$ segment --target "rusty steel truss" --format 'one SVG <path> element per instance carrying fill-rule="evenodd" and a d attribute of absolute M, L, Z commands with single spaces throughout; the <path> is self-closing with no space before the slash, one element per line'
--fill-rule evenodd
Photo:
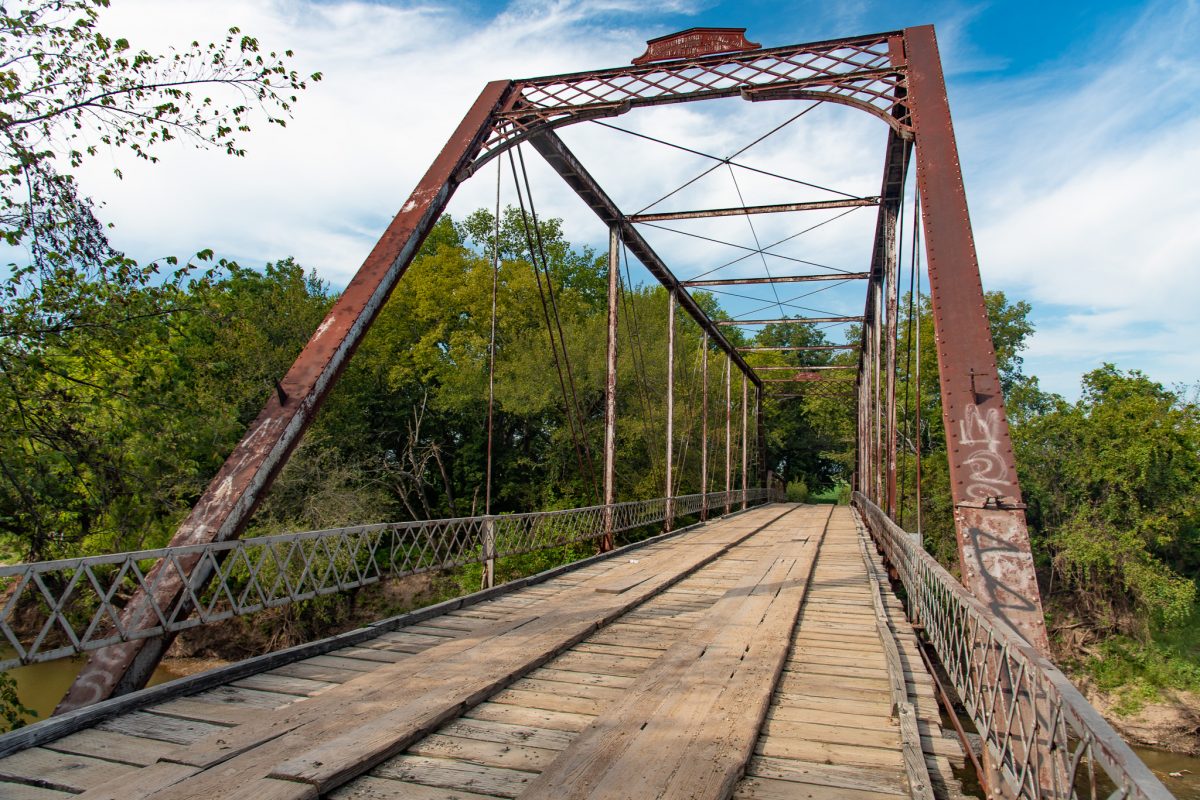
<path fill-rule="evenodd" d="M 897 219 L 913 152 L 938 342 L 939 378 L 964 581 L 981 603 L 1041 649 L 1047 643 L 987 320 L 940 61 L 932 27 L 913 29 L 769 49 L 746 42 L 739 29 L 698 29 L 659 39 L 632 66 L 487 84 L 473 105 L 171 541 L 171 548 L 189 548 L 238 538 L 457 188 L 483 165 L 523 142 L 531 145 L 610 230 L 610 301 L 603 543 L 612 545 L 614 451 L 617 247 L 626 248 L 669 291 L 673 333 L 677 306 L 700 327 L 705 340 L 703 376 L 707 387 L 709 351 L 724 355 L 723 377 L 726 402 L 723 476 L 709 466 L 707 444 L 702 450 L 703 489 L 724 478 L 723 512 L 751 497 L 750 463 L 765 483 L 767 470 L 761 407 L 767 386 L 783 382 L 798 395 L 817 394 L 856 402 L 859 416 L 856 490 L 893 513 L 896 506 L 896 359 Z M 627 114 L 638 108 L 731 97 L 760 101 L 832 102 L 864 111 L 886 124 L 888 136 L 880 194 L 829 202 L 784 204 L 636 215 L 625 215 L 555 131 L 563 126 Z M 867 281 L 866 305 L 862 316 L 713 321 L 690 294 L 689 288 L 723 284 L 718 281 L 681 282 L 636 227 L 652 220 L 714 217 L 877 206 L 878 221 L 868 271 L 838 275 L 838 279 Z M 860 354 L 855 381 L 838 380 L 837 372 L 798 367 L 790 377 L 761 377 L 742 354 L 759 348 L 737 348 L 721 332 L 729 325 L 811 322 L 861 323 L 862 341 L 848 347 Z M 69 709 L 142 687 L 170 642 L 170 636 L 131 636 L 94 653 L 60 709 Z M 181 554 L 169 569 L 161 561 L 122 612 L 122 631 L 149 631 L 160 624 L 155 608 L 183 609 L 219 569 L 215 561 Z M 673 438 L 668 432 L 664 524 L 670 528 L 679 503 L 671 477 Z M 824 280 L 816 275 L 777 279 L 768 276 L 756 282 Z M 709 417 L 706 391 L 702 438 L 708 442 Z M 737 439 L 742 469 L 733 468 Z"/>

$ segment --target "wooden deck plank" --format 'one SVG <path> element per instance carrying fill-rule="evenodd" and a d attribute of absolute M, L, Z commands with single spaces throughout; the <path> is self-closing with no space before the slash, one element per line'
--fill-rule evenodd
<path fill-rule="evenodd" d="M 817 547 L 810 544 L 802 561 L 784 554 L 798 549 L 792 544 L 767 549 L 738 584 L 717 601 L 694 629 L 660 657 L 622 701 L 606 710 L 525 792 L 526 798 L 588 798 L 643 796 L 724 796 L 749 754 L 761 717 L 755 716 L 755 703 L 765 712 L 773 679 L 780 669 Z M 772 527 L 803 524 L 786 518 Z"/>
<path fill-rule="evenodd" d="M 296 702 L 301 698 L 296 695 L 238 687 L 231 685 L 217 687 L 188 697 L 193 700 L 217 704 L 226 704 L 238 707 L 245 707 L 261 709 L 274 709 Z"/>
<path fill-rule="evenodd" d="M 211 723 L 168 716 L 148 712 L 136 711 L 107 719 L 96 725 L 97 729 L 117 732 L 140 737 L 185 745 L 194 743 L 207 736 L 225 733 L 230 727 Z"/>
<path fill-rule="evenodd" d="M 82 794 L 75 796 L 81 800 L 142 800 L 159 789 L 171 785 L 196 772 L 195 768 L 182 765 L 160 762 L 138 770 L 122 775 L 93 787 Z"/>
<path fill-rule="evenodd" d="M 474 719 L 464 717 L 456 720 L 442 727 L 439 732 L 450 735 L 504 744 L 517 744 L 557 751 L 565 749 L 574 738 L 572 732 Z"/>
<path fill-rule="evenodd" d="M 231 703 L 211 702 L 184 697 L 153 706 L 147 709 L 157 714 L 188 720 L 207 722 L 225 726 L 233 726 L 255 721 L 261 718 L 264 709 Z"/>
<path fill-rule="evenodd" d="M 485 702 L 470 710 L 464 719 L 472 720 L 495 721 L 515 725 L 573 732 L 577 732 L 585 728 L 595 718 L 591 715 L 563 712 L 557 712 L 541 709 L 527 709 L 515 706 Z"/>
<path fill-rule="evenodd" d="M 137 767 L 75 754 L 57 752 L 40 747 L 34 747 L 0 759 L 0 780 L 21 783 L 28 783 L 59 791 L 80 792 L 109 780 L 123 777 L 138 771 Z"/>
<path fill-rule="evenodd" d="M 300 697 L 310 697 L 315 696 L 337 685 L 333 683 L 300 678 L 293 678 L 267 672 L 247 677 L 231 682 L 231 686 L 250 689 L 256 689 L 283 694 L 294 695 Z"/>
<path fill-rule="evenodd" d="M 373 776 L 390 778 L 450 789 L 467 791 L 508 798 L 519 797 L 535 773 L 497 767 L 469 764 L 449 759 L 420 756 L 401 755 L 384 762 L 372 772 Z"/>
<path fill-rule="evenodd" d="M 78 795 L 67 792 L 23 784 L 14 783 L 0 780 L 0 796 L 9 800 L 61 800 L 65 798 L 73 798 Z"/>
<path fill-rule="evenodd" d="M 501 767 L 531 772 L 541 771 L 558 756 L 559 751 L 512 743 L 499 743 L 473 738 L 464 738 L 442 733 L 438 733 L 426 737 L 408 749 L 408 753 L 421 756 L 448 758 L 486 766 Z"/>
<path fill-rule="evenodd" d="M 732 797 L 738 800 L 893 800 L 894 795 L 861 790 L 834 788 L 822 785 L 807 784 L 760 777 L 755 777 L 740 782 Z"/>
<path fill-rule="evenodd" d="M 91 728 L 82 730 L 59 739 L 45 745 L 46 749 L 64 753 L 80 755 L 137 766 L 147 766 L 154 763 L 161 757 L 168 756 L 176 752 L 180 745 Z M 6 796 L 0 791 L 0 797 Z"/>
<path fill-rule="evenodd" d="M 747 776 L 769 778 L 832 788 L 871 792 L 895 796 L 907 795 L 907 787 L 900 771 L 859 766 L 841 765 L 756 755 L 747 767 Z"/>
<path fill-rule="evenodd" d="M 330 800 L 494 800 L 495 795 L 485 795 L 459 790 L 425 786 L 410 782 L 371 776 L 363 776 L 350 785 L 339 789 L 329 795 Z"/>
<path fill-rule="evenodd" d="M 249 783 L 256 776 L 267 774 L 283 779 L 307 781 L 325 791 L 393 754 L 459 712 L 462 704 L 473 705 L 540 664 L 558 650 L 583 639 L 597 627 L 634 608 L 687 573 L 712 560 L 786 510 L 774 508 L 747 519 L 745 531 L 729 528 L 712 535 L 713 543 L 700 545 L 681 536 L 680 545 L 657 557 L 662 562 L 651 579 L 620 595 L 595 593 L 586 580 L 575 589 L 556 589 L 542 594 L 553 599 L 506 618 L 501 625 L 492 624 L 447 640 L 412 658 L 382 667 L 269 716 L 260 723 L 243 726 L 191 748 L 183 760 L 195 766 L 215 767 L 188 780 L 187 786 L 161 791 L 161 798 L 201 797 L 209 800 L 229 781 Z M 393 688 L 398 682 L 429 688 L 423 693 L 399 693 Z M 408 630 L 432 635 L 437 632 L 436 619 Z"/>

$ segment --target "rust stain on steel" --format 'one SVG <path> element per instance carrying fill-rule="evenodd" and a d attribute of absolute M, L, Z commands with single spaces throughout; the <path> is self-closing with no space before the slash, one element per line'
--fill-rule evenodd
<path fill-rule="evenodd" d="M 964 580 L 979 599 L 1021 633 L 1033 645 L 1046 652 L 1048 642 L 993 347 L 937 43 L 931 26 L 906 29 L 904 51 L 909 67 L 909 100 L 917 128 L 917 179 L 921 198 L 947 449 L 956 515 L 956 528 Z"/>
<path fill-rule="evenodd" d="M 492 126 L 492 118 L 512 94 L 510 80 L 489 83 L 296 360 L 247 431 L 171 541 L 172 547 L 237 538 L 338 378 L 346 364 L 453 193 L 455 173 L 478 152 Z M 163 637 L 121 643 L 97 652 L 89 660 L 55 713 L 61 713 L 142 687 L 170 642 Z M 198 557 L 185 565 L 191 575 L 161 574 L 162 562 L 152 570 L 148 583 L 156 584 L 154 604 L 140 592 L 133 597 L 122 615 L 127 628 L 145 629 L 159 624 L 154 607 L 171 610 L 187 605 L 186 583 L 198 592 L 210 577 L 211 567 L 194 570 Z"/>
<path fill-rule="evenodd" d="M 682 31 L 648 40 L 646 52 L 630 62 L 637 65 L 663 61 L 692 58 L 725 53 L 750 51 L 760 49 L 761 44 L 750 42 L 745 38 L 745 28 L 728 28 L 694 27 Z"/>

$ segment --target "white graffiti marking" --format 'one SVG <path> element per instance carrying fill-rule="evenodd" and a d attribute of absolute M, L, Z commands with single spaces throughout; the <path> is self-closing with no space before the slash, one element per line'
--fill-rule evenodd
<path fill-rule="evenodd" d="M 959 421 L 959 444 L 970 449 L 962 462 L 971 475 L 965 490 L 967 497 L 973 500 L 982 500 L 1003 494 L 1010 483 L 1008 467 L 1000 453 L 1000 432 L 1001 418 L 998 410 L 993 408 L 981 415 L 976 404 L 969 404 L 966 408 L 965 418 Z"/>

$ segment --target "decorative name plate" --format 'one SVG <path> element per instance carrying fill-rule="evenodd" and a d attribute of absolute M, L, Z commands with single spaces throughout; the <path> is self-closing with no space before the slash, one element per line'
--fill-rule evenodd
<path fill-rule="evenodd" d="M 755 50 L 761 48 L 760 44 L 747 41 L 745 37 L 745 28 L 720 28 L 696 27 L 649 40 L 644 54 L 632 60 L 633 65 L 640 65 L 662 61 L 693 58 L 714 54 Z"/>

